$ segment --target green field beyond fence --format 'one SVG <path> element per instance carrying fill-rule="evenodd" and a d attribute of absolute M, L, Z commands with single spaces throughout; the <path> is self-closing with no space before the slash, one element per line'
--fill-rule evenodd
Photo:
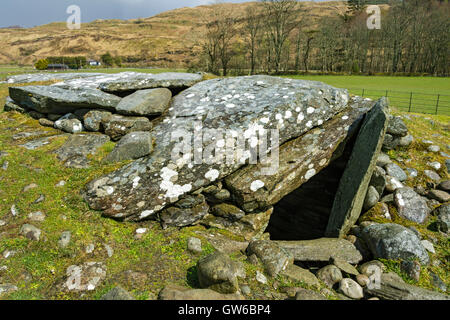
<path fill-rule="evenodd" d="M 377 99 L 384 96 L 389 98 L 389 104 L 402 111 L 418 113 L 441 115 L 450 115 L 450 95 L 438 94 L 431 94 L 412 92 L 385 90 L 362 89 L 358 88 L 348 88 L 349 92 L 352 94 L 361 96 L 366 98 Z"/>

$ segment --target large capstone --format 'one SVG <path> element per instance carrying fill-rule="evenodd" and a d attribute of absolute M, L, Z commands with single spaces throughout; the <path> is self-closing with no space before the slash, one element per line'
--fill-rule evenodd
<path fill-rule="evenodd" d="M 73 112 L 79 109 L 104 109 L 113 111 L 122 98 L 106 93 L 96 89 L 70 90 L 57 87 L 45 86 L 25 86 L 23 87 L 10 87 L 9 90 L 10 97 L 21 107 L 31 109 L 41 113 L 62 114 Z"/>
<path fill-rule="evenodd" d="M 155 147 L 153 153 L 147 157 L 136 161 L 114 172 L 90 182 L 86 187 L 85 197 L 92 209 L 103 210 L 105 215 L 130 220 L 140 220 L 148 216 L 142 212 L 156 213 L 176 202 L 180 197 L 220 180 L 250 162 L 256 154 L 247 148 L 243 154 L 236 146 L 240 139 L 256 148 L 267 134 L 267 148 L 263 156 L 268 157 L 278 146 L 268 142 L 277 139 L 280 145 L 302 135 L 342 113 L 341 121 L 346 121 L 350 116 L 351 109 L 344 114 L 349 102 L 349 97 L 346 90 L 334 88 L 319 82 L 285 79 L 267 76 L 252 76 L 209 80 L 197 84 L 174 97 L 168 112 L 154 128 Z M 319 167 L 314 168 L 314 162 L 303 175 L 306 180 L 310 178 L 327 163 L 326 153 L 322 153 L 323 157 L 317 159 Z M 331 137 L 334 148 L 344 139 L 351 123 L 338 122 L 337 126 L 342 126 L 342 136 L 336 140 Z M 250 188 L 256 191 L 263 189 L 262 181 L 255 180 L 250 183 Z M 268 164 L 265 168 L 268 174 L 275 172 Z M 225 150 L 232 151 L 225 157 Z M 278 129 L 275 135 L 270 129 Z M 320 136 L 311 139 L 321 141 Z"/>

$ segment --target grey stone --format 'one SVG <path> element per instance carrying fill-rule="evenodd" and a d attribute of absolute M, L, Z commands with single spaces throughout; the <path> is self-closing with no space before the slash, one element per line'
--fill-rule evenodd
<path fill-rule="evenodd" d="M 439 184 L 437 188 L 443 191 L 450 192 L 450 180 L 446 180 L 444 181 L 443 181 Z"/>
<path fill-rule="evenodd" d="M 89 155 L 93 155 L 98 151 L 96 150 L 110 140 L 108 136 L 100 134 L 77 134 L 75 135 L 70 135 L 66 141 L 61 147 L 54 151 L 58 159 L 63 162 L 66 167 L 79 168 L 85 168 L 89 167 L 89 161 L 87 157 Z"/>
<path fill-rule="evenodd" d="M 332 256 L 334 257 L 342 259 L 350 263 L 356 264 L 362 260 L 361 254 L 352 243 L 344 239 L 328 238 L 320 238 L 322 239 L 294 241 L 274 241 L 282 248 L 283 248 L 293 256 L 295 261 L 319 261 L 328 262 Z"/>
<path fill-rule="evenodd" d="M 433 245 L 430 241 L 426 240 L 422 240 L 421 243 L 425 249 L 431 253 L 435 254 L 436 253 Z"/>
<path fill-rule="evenodd" d="M 439 170 L 441 168 L 441 164 L 438 162 L 428 162 L 427 165 L 433 169 L 435 170 Z"/>
<path fill-rule="evenodd" d="M 436 153 L 440 151 L 440 147 L 436 145 L 432 145 L 430 146 L 426 149 L 430 152 Z"/>
<path fill-rule="evenodd" d="M 115 287 L 109 291 L 100 298 L 100 300 L 135 300 L 135 298 L 127 291 L 120 287 Z"/>
<path fill-rule="evenodd" d="M 71 232 L 69 231 L 63 231 L 58 241 L 58 244 L 60 248 L 65 248 L 69 245 L 71 238 Z"/>
<path fill-rule="evenodd" d="M 238 277 L 242 278 L 245 277 L 245 273 L 242 267 L 238 262 L 234 261 L 228 256 L 218 251 L 199 260 L 197 264 L 197 272 L 199 283 L 201 287 L 211 289 L 221 293 L 234 293 L 239 290 L 238 281 Z"/>
<path fill-rule="evenodd" d="M 28 215 L 28 218 L 32 221 L 36 221 L 40 222 L 45 220 L 46 216 L 45 214 L 40 211 L 36 211 L 38 212 L 33 212 Z"/>
<path fill-rule="evenodd" d="M 382 152 L 378 155 L 376 165 L 382 168 L 384 167 L 388 164 L 392 163 L 392 161 L 388 155 Z"/>
<path fill-rule="evenodd" d="M 434 190 L 434 189 L 428 191 L 427 196 L 428 198 L 436 200 L 442 203 L 450 201 L 450 194 L 444 191 L 440 190 Z"/>
<path fill-rule="evenodd" d="M 211 213 L 216 216 L 218 217 L 222 217 L 228 220 L 233 221 L 237 221 L 241 219 L 245 216 L 245 212 L 233 205 L 225 203 L 221 203 L 216 205 L 211 208 Z"/>
<path fill-rule="evenodd" d="M 314 291 L 302 288 L 298 288 L 298 289 L 295 296 L 295 300 L 302 300 L 306 301 L 317 300 L 327 300 L 324 296 Z"/>
<path fill-rule="evenodd" d="M 445 162 L 446 167 L 447 169 L 447 173 L 450 173 L 450 159 L 446 159 Z"/>
<path fill-rule="evenodd" d="M 436 274 L 434 272 L 430 272 L 431 280 L 431 284 L 432 282 L 433 286 L 441 290 L 442 291 L 446 292 L 447 291 L 447 287 L 443 280 Z"/>
<path fill-rule="evenodd" d="M 66 273 L 66 279 L 63 285 L 63 289 L 70 291 L 80 292 L 85 291 L 91 291 L 95 290 L 98 285 L 106 278 L 106 268 L 104 264 L 100 262 L 86 262 L 80 265 L 72 265 L 67 268 Z"/>
<path fill-rule="evenodd" d="M 95 249 L 95 245 L 92 243 L 91 243 L 87 245 L 85 249 L 85 253 L 89 254 L 93 253 Z"/>
<path fill-rule="evenodd" d="M 143 131 L 150 131 L 152 128 L 152 124 L 148 118 L 142 117 L 130 117 L 118 115 L 112 115 L 109 119 L 102 123 L 106 135 L 110 136 L 113 141 L 118 141 L 124 136 L 132 132 Z"/>
<path fill-rule="evenodd" d="M 65 132 L 71 133 L 73 134 L 82 132 L 84 128 L 80 120 L 76 119 L 69 119 L 65 118 L 63 119 L 58 120 L 54 123 L 54 127 L 61 130 Z"/>
<path fill-rule="evenodd" d="M 388 164 L 385 166 L 386 172 L 389 176 L 396 178 L 398 181 L 402 182 L 407 180 L 407 176 L 405 172 L 397 165 L 394 163 L 390 163 L 392 164 Z"/>
<path fill-rule="evenodd" d="M 371 276 L 374 272 L 381 274 L 386 268 L 382 262 L 377 260 L 373 260 L 364 263 L 358 267 L 359 272 L 367 276 Z"/>
<path fill-rule="evenodd" d="M 140 90 L 122 99 L 116 108 L 119 114 L 135 116 L 154 116 L 161 115 L 168 108 L 172 95 L 171 91 L 165 88 L 158 88 L 156 89 Z"/>
<path fill-rule="evenodd" d="M 367 211 L 376 205 L 380 198 L 380 196 L 375 187 L 371 186 L 369 186 L 364 202 L 363 207 L 364 210 Z"/>
<path fill-rule="evenodd" d="M 436 209 L 436 211 L 438 215 L 437 221 L 436 222 L 438 230 L 446 233 L 449 232 L 450 228 L 450 204 L 444 204 Z"/>
<path fill-rule="evenodd" d="M 354 275 L 355 276 L 359 274 L 358 270 L 353 266 L 346 261 L 339 258 L 332 257 L 330 260 L 330 262 L 344 272 L 350 275 Z"/>
<path fill-rule="evenodd" d="M 40 120 L 39 118 L 39 124 L 46 127 L 50 127 L 53 128 L 55 124 L 54 123 L 54 122 L 50 120 L 45 118 L 41 118 Z"/>
<path fill-rule="evenodd" d="M 274 277 L 287 268 L 288 265 L 293 263 L 293 257 L 286 251 L 279 246 L 273 241 L 267 240 L 258 240 L 250 242 L 250 243 L 247 249 L 247 255 L 251 255 L 254 254 L 260 259 L 264 266 L 265 272 L 271 276 Z"/>
<path fill-rule="evenodd" d="M 84 115 L 83 120 L 84 126 L 88 131 L 99 132 L 103 130 L 104 130 L 103 125 L 103 124 L 108 122 L 111 118 L 112 117 L 112 113 L 108 111 L 96 110 L 91 110 Z"/>
<path fill-rule="evenodd" d="M 262 284 L 267 284 L 268 281 L 266 276 L 259 271 L 256 272 L 256 278 L 255 276 L 256 281 Z"/>
<path fill-rule="evenodd" d="M 104 249 L 105 249 L 108 256 L 110 258 L 112 257 L 114 253 L 114 249 L 110 246 L 108 244 L 104 244 Z"/>
<path fill-rule="evenodd" d="M 440 182 L 441 178 L 437 173 L 431 170 L 424 170 L 424 172 L 425 176 L 426 176 L 430 179 L 436 182 Z"/>
<path fill-rule="evenodd" d="M 202 140 L 204 148 L 212 144 L 216 137 L 210 136 L 211 129 L 233 130 L 251 133 L 255 124 L 261 120 L 275 126 L 282 120 L 285 124 L 279 132 L 280 144 L 302 135 L 319 123 L 324 123 L 343 111 L 348 106 L 349 98 L 345 90 L 336 89 L 317 82 L 310 82 L 265 76 L 251 76 L 209 80 L 197 84 L 174 97 L 168 112 L 155 127 L 152 132 L 155 139 L 155 149 L 151 156 L 136 161 L 114 172 L 93 181 L 86 188 L 85 197 L 91 207 L 102 211 L 105 215 L 113 217 L 120 212 L 128 219 L 139 220 L 143 209 L 136 204 L 145 201 L 147 210 L 161 211 L 178 197 L 206 186 L 234 172 L 246 163 L 214 165 L 196 165 L 195 176 L 185 163 L 180 169 L 168 156 L 177 144 L 171 139 L 173 135 L 181 137 L 189 133 L 202 121 L 204 136 Z M 120 209 L 115 209 L 112 205 L 118 197 L 123 200 Z M 141 177 L 141 184 L 132 190 L 133 178 Z M 286 98 L 280 99 L 275 94 L 279 95 L 283 88 L 287 88 Z M 176 183 L 167 181 L 163 178 L 169 176 L 173 179 L 177 178 Z M 105 192 L 110 186 L 114 191 L 110 194 Z M 316 108 L 308 106 L 313 100 Z M 335 101 L 332 109 L 328 101 Z M 356 107 L 353 113 L 359 113 Z M 277 114 L 283 115 L 280 120 Z"/>
<path fill-rule="evenodd" d="M 410 178 L 414 178 L 418 176 L 418 171 L 416 169 L 412 168 L 406 168 L 407 174 L 409 177 Z"/>
<path fill-rule="evenodd" d="M 414 141 L 414 139 L 412 135 L 408 135 L 399 139 L 399 146 L 403 147 L 407 147 L 411 145 Z"/>
<path fill-rule="evenodd" d="M 162 87 L 170 89 L 179 90 L 185 89 L 192 86 L 203 79 L 202 75 L 198 74 L 182 73 L 162 73 L 158 74 L 136 73 L 116 80 L 106 81 L 100 84 L 99 87 L 102 91 L 116 93 L 133 91 L 145 89 L 158 88 L 162 88 Z"/>
<path fill-rule="evenodd" d="M 407 127 L 403 121 L 401 117 L 394 116 L 390 116 L 387 129 L 387 133 L 392 135 L 397 136 L 405 137 L 408 133 L 408 131 Z"/>
<path fill-rule="evenodd" d="M 421 265 L 416 261 L 410 261 L 406 260 L 408 261 L 402 261 L 400 265 L 402 271 L 408 275 L 408 277 L 416 281 L 420 281 Z"/>
<path fill-rule="evenodd" d="M 25 86 L 23 87 L 10 87 L 9 90 L 10 97 L 19 105 L 43 113 L 55 113 L 59 114 L 72 112 L 78 109 L 103 109 L 114 110 L 121 99 L 119 97 L 94 89 L 72 90 L 68 90 L 56 87 L 44 86 Z"/>
<path fill-rule="evenodd" d="M 318 270 L 317 274 L 316 275 L 318 279 L 322 281 L 330 288 L 331 288 L 337 283 L 339 282 L 344 278 L 340 269 L 334 265 L 328 265 Z"/>
<path fill-rule="evenodd" d="M 359 274 L 357 275 L 356 276 L 356 280 L 358 284 L 362 287 L 365 287 L 369 285 L 371 281 L 370 280 L 368 276 L 364 274 Z"/>
<path fill-rule="evenodd" d="M 386 133 L 383 142 L 382 147 L 383 151 L 386 151 L 394 149 L 399 145 L 399 139 L 396 138 L 390 134 Z"/>
<path fill-rule="evenodd" d="M 382 274 L 381 277 L 380 286 L 373 286 L 369 288 L 366 288 L 368 294 L 378 297 L 384 300 L 449 300 L 449 296 L 444 294 L 439 293 L 435 291 L 428 290 L 389 278 L 388 274 Z"/>
<path fill-rule="evenodd" d="M 356 282 L 353 280 L 349 278 L 345 278 L 340 281 L 339 287 L 339 291 L 341 292 L 348 297 L 352 299 L 362 299 L 364 296 L 363 290 L 361 286 Z"/>
<path fill-rule="evenodd" d="M 426 200 L 420 196 L 411 188 L 406 187 L 404 188 L 396 189 L 394 199 L 399 215 L 404 218 L 411 221 L 418 223 L 424 223 L 430 212 L 431 211 L 428 207 Z"/>
<path fill-rule="evenodd" d="M 31 110 L 26 113 L 32 118 L 36 120 L 41 120 L 39 119 L 45 118 L 45 114 L 32 110 Z"/>
<path fill-rule="evenodd" d="M 129 133 L 122 138 L 116 145 L 114 149 L 109 153 L 105 159 L 105 161 L 110 162 L 119 162 L 121 161 L 138 159 L 148 155 L 152 152 L 153 148 L 152 140 L 152 136 L 150 132 L 137 131 Z"/>
<path fill-rule="evenodd" d="M 209 208 L 208 204 L 207 204 L 203 195 L 187 195 L 177 202 L 172 206 L 167 208 L 160 212 L 159 217 L 163 226 L 164 227 L 169 226 L 173 226 L 182 227 L 197 224 L 208 214 Z M 151 212 L 143 211 L 142 215 L 146 215 L 146 217 L 150 217 L 154 214 Z"/>
<path fill-rule="evenodd" d="M 163 288 L 159 294 L 159 299 L 162 300 L 242 300 L 245 298 L 239 294 L 234 293 L 230 294 L 221 294 L 215 291 L 208 289 L 191 289 L 184 287 L 173 285 L 168 285 Z"/>
<path fill-rule="evenodd" d="M 194 237 L 190 237 L 187 242 L 187 247 L 190 252 L 197 253 L 201 253 L 202 251 L 202 244 L 200 239 Z"/>
<path fill-rule="evenodd" d="M 362 232 L 362 236 L 375 258 L 391 259 L 393 260 L 400 259 L 407 260 L 416 258 L 419 259 L 422 264 L 428 264 L 429 260 L 429 257 L 419 238 L 410 230 L 398 224 L 388 223 L 390 224 L 375 224 L 364 228 Z"/>
<path fill-rule="evenodd" d="M 2 283 L 4 284 L 0 284 L 0 296 L 6 294 L 12 293 L 13 292 L 18 291 L 18 287 L 12 284 L 6 283 Z"/>
<path fill-rule="evenodd" d="M 21 227 L 20 232 L 20 234 L 31 240 L 35 241 L 39 241 L 40 239 L 41 234 L 41 230 L 34 226 L 29 224 L 25 224 Z"/>
<path fill-rule="evenodd" d="M 378 195 L 382 195 L 384 191 L 386 184 L 386 174 L 385 170 L 378 166 L 376 166 L 372 175 L 370 182 L 370 186 L 373 186 L 376 190 L 378 194 Z"/>
<path fill-rule="evenodd" d="M 5 81 L 10 84 L 19 83 L 43 82 L 55 80 L 64 80 L 75 79 L 80 80 L 78 79 L 88 78 L 100 75 L 106 75 L 108 74 L 94 73 L 76 73 L 35 73 L 15 75 L 7 76 Z"/>
<path fill-rule="evenodd" d="M 24 108 L 18 105 L 8 96 L 5 103 L 4 108 L 3 110 L 6 112 L 10 112 L 12 111 L 21 113 L 25 113 L 29 110 L 26 108 Z"/>
<path fill-rule="evenodd" d="M 386 130 L 388 119 L 386 99 L 381 99 L 377 103 L 369 112 L 366 117 L 359 132 L 351 155 L 341 179 L 335 198 L 326 230 L 325 235 L 329 237 L 335 236 L 342 237 L 346 234 L 359 217 L 362 208 L 369 184 L 383 140 Z"/>
<path fill-rule="evenodd" d="M 315 275 L 306 269 L 304 269 L 296 265 L 292 264 L 289 264 L 286 269 L 281 272 L 282 275 L 293 281 L 300 282 L 302 282 L 309 286 L 313 286 L 318 287 L 320 286 L 319 282 Z"/>

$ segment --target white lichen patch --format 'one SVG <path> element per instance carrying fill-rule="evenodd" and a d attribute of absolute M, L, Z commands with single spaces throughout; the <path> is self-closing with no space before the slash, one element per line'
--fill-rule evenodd
<path fill-rule="evenodd" d="M 260 189 L 265 185 L 263 181 L 259 180 L 256 180 L 252 182 L 250 188 L 251 191 L 255 192 Z"/>
<path fill-rule="evenodd" d="M 396 198 L 399 206 L 404 206 L 405 204 L 405 203 L 401 194 L 396 194 Z"/>
<path fill-rule="evenodd" d="M 307 109 L 307 113 L 310 114 L 314 113 L 315 112 L 315 108 L 311 107 L 308 107 Z"/>
<path fill-rule="evenodd" d="M 215 169 L 213 169 L 209 170 L 205 175 L 205 178 L 211 181 L 215 181 L 219 176 L 219 171 Z"/>
<path fill-rule="evenodd" d="M 143 211 L 140 215 L 140 219 L 143 219 L 153 214 L 154 212 L 154 210 L 147 210 Z"/>
<path fill-rule="evenodd" d="M 315 169 L 311 169 L 307 171 L 305 175 L 305 179 L 309 180 L 311 178 L 316 174 L 316 170 Z"/>
<path fill-rule="evenodd" d="M 139 185 L 139 181 L 142 179 L 138 176 L 133 179 L 133 183 L 132 187 L 133 189 L 137 187 Z"/>

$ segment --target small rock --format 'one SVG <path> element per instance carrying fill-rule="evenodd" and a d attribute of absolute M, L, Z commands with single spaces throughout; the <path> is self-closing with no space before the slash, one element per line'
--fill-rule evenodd
<path fill-rule="evenodd" d="M 403 188 L 404 186 L 399 180 L 395 178 L 390 176 L 386 176 L 386 191 L 390 192 L 390 193 L 394 192 L 398 189 Z"/>
<path fill-rule="evenodd" d="M 135 298 L 127 291 L 120 287 L 116 287 L 112 289 L 107 293 L 100 298 L 100 300 L 135 300 Z"/>
<path fill-rule="evenodd" d="M 201 240 L 197 238 L 193 237 L 190 237 L 187 242 L 187 249 L 193 253 L 201 253 L 202 251 L 202 247 Z"/>
<path fill-rule="evenodd" d="M 53 128 L 54 126 L 54 122 L 48 119 L 44 118 L 40 118 L 39 120 L 39 124 L 46 127 L 50 127 Z"/>
<path fill-rule="evenodd" d="M 380 195 L 379 194 L 374 186 L 369 186 L 367 192 L 364 202 L 363 207 L 364 210 L 367 211 L 374 207 L 379 200 L 380 199 Z"/>
<path fill-rule="evenodd" d="M 437 188 L 441 190 L 446 192 L 450 192 L 450 180 L 445 180 L 447 181 L 442 181 L 438 186 Z"/>
<path fill-rule="evenodd" d="M 324 296 L 314 291 L 302 288 L 299 288 L 296 293 L 295 298 L 295 300 L 302 300 L 306 301 L 317 300 L 327 300 Z"/>
<path fill-rule="evenodd" d="M 243 300 L 243 297 L 239 294 L 221 294 L 212 290 L 208 289 L 191 289 L 179 286 L 169 285 L 164 287 L 159 294 L 159 299 L 162 300 Z"/>
<path fill-rule="evenodd" d="M 370 280 L 368 276 L 364 274 L 359 274 L 356 276 L 356 280 L 358 284 L 362 287 L 365 287 L 369 285 L 370 284 Z"/>
<path fill-rule="evenodd" d="M 441 166 L 442 165 L 438 162 L 431 162 L 427 163 L 428 166 L 435 170 L 440 170 Z"/>
<path fill-rule="evenodd" d="M 7 170 L 9 165 L 9 161 L 4 161 L 2 165 L 2 170 L 6 171 Z"/>
<path fill-rule="evenodd" d="M 113 256 L 114 252 L 113 248 L 107 244 L 104 244 L 104 247 L 109 258 L 111 258 Z"/>
<path fill-rule="evenodd" d="M 438 153 L 440 151 L 440 147 L 436 145 L 432 145 L 427 148 L 427 149 L 429 152 Z"/>
<path fill-rule="evenodd" d="M 58 241 L 58 244 L 60 248 L 65 248 L 69 245 L 71 238 L 71 232 L 69 231 L 63 231 Z"/>
<path fill-rule="evenodd" d="M 333 257 L 330 260 L 330 262 L 341 270 L 350 275 L 354 275 L 355 276 L 359 274 L 358 270 L 353 266 L 347 262 L 345 260 Z"/>
<path fill-rule="evenodd" d="M 33 183 L 29 185 L 28 185 L 23 188 L 22 192 L 26 192 L 30 190 L 38 187 L 38 185 L 34 183 Z"/>
<path fill-rule="evenodd" d="M 73 134 L 82 132 L 84 128 L 80 120 L 76 119 L 71 119 L 66 118 L 58 120 L 54 123 L 54 127 L 65 132 L 71 133 Z"/>
<path fill-rule="evenodd" d="M 241 285 L 240 288 L 242 294 L 247 295 L 247 296 L 251 294 L 251 290 L 249 286 L 247 285 Z"/>
<path fill-rule="evenodd" d="M 310 286 L 314 286 L 319 287 L 320 285 L 318 279 L 311 272 L 296 265 L 292 264 L 291 263 L 281 274 L 294 281 L 298 282 L 302 282 Z"/>
<path fill-rule="evenodd" d="M 258 240 L 250 242 L 250 243 L 247 249 L 247 254 L 250 255 L 255 254 L 260 259 L 263 264 L 265 268 L 265 272 L 271 276 L 274 277 L 280 273 L 281 271 L 285 270 L 288 265 L 293 263 L 293 258 L 287 251 L 283 249 L 274 242 L 269 240 Z"/>
<path fill-rule="evenodd" d="M 45 195 L 41 194 L 34 202 L 33 200 L 33 204 L 37 204 L 43 202 L 45 199 Z"/>
<path fill-rule="evenodd" d="M 430 241 L 426 240 L 422 240 L 421 242 L 424 248 L 428 251 L 434 254 L 436 253 L 433 245 Z"/>
<path fill-rule="evenodd" d="M 6 224 L 6 221 L 2 220 L 0 220 L 0 227 L 3 226 L 7 225 Z"/>
<path fill-rule="evenodd" d="M 445 292 L 447 291 L 447 287 L 446 285 L 438 275 L 432 272 L 430 272 L 431 280 L 431 284 L 432 282 L 433 286 Z"/>
<path fill-rule="evenodd" d="M 407 176 L 405 172 L 397 165 L 393 163 L 389 164 L 388 164 L 385 166 L 386 172 L 389 176 L 396 178 L 398 181 L 402 182 L 406 180 L 407 180 Z"/>
<path fill-rule="evenodd" d="M 400 116 L 391 116 L 389 119 L 386 133 L 396 136 L 404 137 L 408 134 L 408 130 L 407 127 Z"/>
<path fill-rule="evenodd" d="M 7 284 L 0 284 L 0 295 L 7 294 L 18 290 L 17 286 L 11 284 L 5 283 Z"/>
<path fill-rule="evenodd" d="M 59 181 L 55 186 L 57 187 L 61 187 L 65 185 L 67 183 L 63 180 Z"/>
<path fill-rule="evenodd" d="M 136 131 L 127 134 L 118 142 L 113 150 L 109 153 L 105 159 L 105 161 L 110 162 L 118 162 L 128 160 L 138 159 L 150 154 L 153 149 L 152 140 L 152 136 L 150 132 L 145 132 Z"/>
<path fill-rule="evenodd" d="M 316 275 L 318 279 L 322 281 L 330 288 L 332 288 L 336 283 L 340 282 L 343 278 L 341 270 L 337 267 L 333 265 L 329 265 L 322 268 L 318 271 Z"/>
<path fill-rule="evenodd" d="M 392 163 L 391 159 L 390 158 L 387 154 L 383 153 L 380 153 L 377 159 L 377 161 L 376 165 L 380 167 L 384 167 L 388 164 Z"/>
<path fill-rule="evenodd" d="M 428 190 L 427 196 L 431 199 L 433 199 L 438 201 L 441 203 L 447 202 L 450 201 L 450 194 L 444 191 L 440 190 L 430 190 L 429 192 Z"/>
<path fill-rule="evenodd" d="M 28 218 L 33 221 L 44 221 L 46 217 L 46 215 L 40 211 L 36 211 L 38 212 L 33 212 L 28 215 Z"/>
<path fill-rule="evenodd" d="M 11 213 L 14 217 L 18 215 L 19 213 L 15 205 L 12 205 L 10 211 Z"/>
<path fill-rule="evenodd" d="M 437 229 L 442 232 L 446 233 L 449 232 L 450 228 L 450 204 L 444 204 L 436 209 L 438 216 L 436 223 L 437 225 Z"/>
<path fill-rule="evenodd" d="M 20 230 L 20 234 L 31 240 L 35 241 L 39 241 L 41 233 L 41 230 L 34 226 L 29 224 L 24 224 L 21 228 Z"/>
<path fill-rule="evenodd" d="M 418 171 L 416 169 L 412 168 L 406 168 L 407 173 L 410 179 L 411 178 L 416 178 L 418 175 Z"/>
<path fill-rule="evenodd" d="M 419 262 L 415 261 L 410 261 L 406 260 L 408 261 L 402 261 L 400 267 L 402 271 L 408 275 L 408 277 L 416 281 L 420 281 L 421 266 Z"/>
<path fill-rule="evenodd" d="M 90 244 L 88 244 L 85 249 L 85 252 L 88 254 L 92 253 L 95 249 L 95 245 L 92 243 Z"/>
<path fill-rule="evenodd" d="M 136 229 L 135 233 L 138 234 L 143 234 L 147 232 L 149 230 L 146 228 L 140 228 Z"/>
<path fill-rule="evenodd" d="M 408 135 L 399 139 L 399 146 L 403 147 L 407 147 L 411 145 L 413 143 L 414 139 L 412 135 Z"/>
<path fill-rule="evenodd" d="M 430 179 L 436 182 L 438 182 L 442 179 L 441 178 L 436 172 L 429 170 L 425 170 L 424 172 L 425 176 L 426 176 Z"/>
<path fill-rule="evenodd" d="M 91 291 L 95 290 L 98 285 L 106 278 L 106 268 L 103 263 L 99 262 L 87 262 L 81 265 L 72 265 L 67 268 L 66 272 L 67 278 L 64 284 L 64 288 L 70 291 Z"/>
<path fill-rule="evenodd" d="M 360 299 L 364 297 L 363 290 L 361 286 L 356 282 L 353 280 L 349 278 L 345 278 L 340 281 L 339 290 L 341 292 L 348 297 L 354 299 Z"/>
<path fill-rule="evenodd" d="M 261 272 L 257 271 L 256 274 L 256 280 L 261 283 L 263 284 L 267 284 L 267 279 Z"/>

